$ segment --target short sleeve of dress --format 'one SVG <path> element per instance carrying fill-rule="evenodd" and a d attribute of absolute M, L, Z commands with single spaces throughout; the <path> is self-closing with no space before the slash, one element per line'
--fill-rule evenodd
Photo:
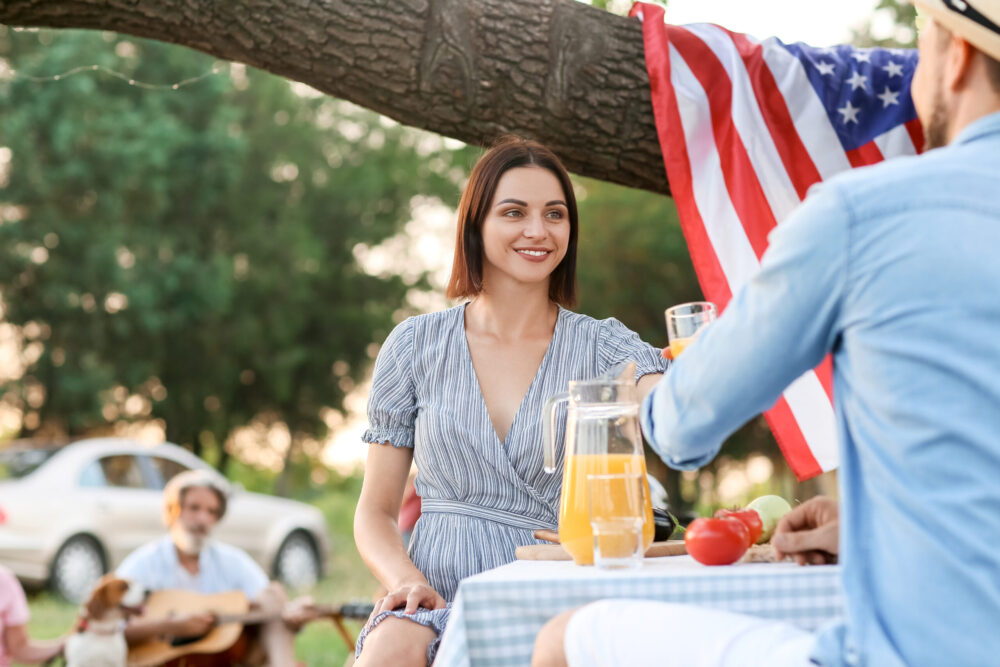
<path fill-rule="evenodd" d="M 361 437 L 364 442 L 375 444 L 389 443 L 393 446 L 412 448 L 414 444 L 414 424 L 416 416 L 416 403 L 415 388 L 412 375 L 413 334 L 413 318 L 409 318 L 397 326 L 388 336 L 377 357 L 373 377 L 373 382 L 368 404 L 369 427 Z"/>
<path fill-rule="evenodd" d="M 668 362 L 661 356 L 661 350 L 641 340 L 639 336 L 615 318 L 609 318 L 601 321 L 598 344 L 598 358 L 599 372 L 603 373 L 612 366 L 618 363 L 630 361 L 636 362 L 636 380 L 647 374 L 665 372 Z"/>

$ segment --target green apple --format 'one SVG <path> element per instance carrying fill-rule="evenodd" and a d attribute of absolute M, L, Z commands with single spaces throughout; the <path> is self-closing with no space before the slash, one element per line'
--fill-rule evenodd
<path fill-rule="evenodd" d="M 762 544 L 769 541 L 781 517 L 791 510 L 791 506 L 784 498 L 774 495 L 766 495 L 757 498 L 747 505 L 747 509 L 752 509 L 757 511 L 760 516 L 763 526 L 763 530 L 756 544 Z"/>

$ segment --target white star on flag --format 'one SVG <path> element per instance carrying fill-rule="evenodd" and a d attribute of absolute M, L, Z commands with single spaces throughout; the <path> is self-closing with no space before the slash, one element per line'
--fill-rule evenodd
<path fill-rule="evenodd" d="M 867 76 L 861 75 L 859 71 L 855 71 L 846 83 L 852 86 L 852 91 L 858 88 L 866 89 Z"/>
<path fill-rule="evenodd" d="M 844 116 L 845 125 L 853 122 L 857 124 L 858 122 L 858 114 L 860 110 L 860 107 L 854 107 L 848 100 L 843 108 L 838 108 L 837 111 Z"/>
<path fill-rule="evenodd" d="M 887 65 L 883 68 L 888 74 L 889 78 L 896 76 L 903 76 L 903 65 L 889 61 Z"/>
<path fill-rule="evenodd" d="M 886 86 L 884 92 L 876 96 L 883 101 L 883 108 L 888 108 L 890 105 L 899 104 L 898 98 L 901 92 L 894 92 L 890 90 L 888 86 Z"/>
<path fill-rule="evenodd" d="M 820 62 L 815 66 L 821 75 L 832 75 L 834 71 L 834 64 L 827 62 Z"/>
<path fill-rule="evenodd" d="M 870 63 L 870 59 L 871 55 L 869 51 L 855 51 L 851 56 L 856 59 L 860 62 Z"/>

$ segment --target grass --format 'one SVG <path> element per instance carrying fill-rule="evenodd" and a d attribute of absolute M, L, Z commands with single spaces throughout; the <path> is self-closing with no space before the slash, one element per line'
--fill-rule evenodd
<path fill-rule="evenodd" d="M 311 491 L 308 498 L 299 498 L 317 506 L 326 517 L 331 539 L 331 548 L 325 576 L 313 590 L 289 592 L 291 594 L 310 594 L 318 603 L 339 604 L 355 600 L 370 601 L 377 588 L 377 583 L 363 563 L 354 545 L 353 536 L 353 516 L 360 487 L 360 478 L 347 478 L 331 482 L 320 489 Z M 330 622 L 321 620 L 307 625 L 296 639 L 296 657 L 312 667 L 343 666 L 349 650 Z M 77 607 L 47 592 L 28 595 L 31 617 L 28 628 L 32 637 L 41 639 L 57 637 L 70 631 L 76 619 Z M 360 622 L 350 622 L 346 623 L 350 632 L 356 636 L 361 626 Z"/>

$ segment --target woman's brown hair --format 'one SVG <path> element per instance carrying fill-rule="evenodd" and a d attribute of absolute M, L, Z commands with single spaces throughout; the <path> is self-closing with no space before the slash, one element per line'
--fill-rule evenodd
<path fill-rule="evenodd" d="M 546 169 L 555 175 L 561 183 L 568 211 L 570 234 L 565 256 L 550 276 L 549 297 L 553 302 L 567 306 L 575 305 L 575 275 L 578 229 L 578 212 L 572 184 L 565 168 L 553 152 L 540 143 L 515 136 L 504 136 L 478 160 L 471 173 L 459 204 L 457 237 L 453 267 L 446 294 L 448 298 L 473 297 L 483 290 L 483 253 L 482 226 L 491 206 L 499 180 L 508 170 L 519 167 L 537 167 Z"/>

